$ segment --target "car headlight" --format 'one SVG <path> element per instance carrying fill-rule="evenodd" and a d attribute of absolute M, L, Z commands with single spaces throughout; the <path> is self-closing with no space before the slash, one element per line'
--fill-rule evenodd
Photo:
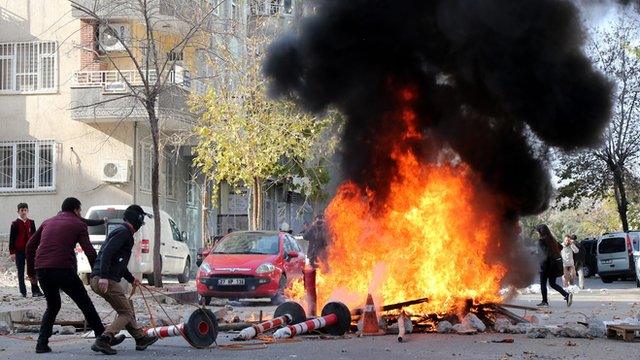
<path fill-rule="evenodd" d="M 256 270 L 256 273 L 260 274 L 264 274 L 273 272 L 276 269 L 274 265 L 270 263 L 263 263 L 265 264 L 261 264 Z"/>
<path fill-rule="evenodd" d="M 211 272 L 211 268 L 209 264 L 206 263 L 202 263 L 200 267 L 200 271 L 206 274 L 207 274 Z"/>

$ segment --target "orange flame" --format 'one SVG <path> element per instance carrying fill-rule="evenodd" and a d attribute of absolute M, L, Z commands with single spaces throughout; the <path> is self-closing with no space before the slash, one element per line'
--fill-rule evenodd
<path fill-rule="evenodd" d="M 404 129 L 390 147 L 391 158 L 397 163 L 397 169 L 389 186 L 390 192 L 383 205 L 373 203 L 373 193 L 351 182 L 343 183 L 327 209 L 326 214 L 331 239 L 326 260 L 318 270 L 317 287 L 319 307 L 331 300 L 344 301 L 349 307 L 362 306 L 369 292 L 375 296 L 377 305 L 388 304 L 426 297 L 431 301 L 411 308 L 424 313 L 441 313 L 459 310 L 467 298 L 477 302 L 501 301 L 498 292 L 507 268 L 499 263 L 492 263 L 487 259 L 488 251 L 499 234 L 500 224 L 500 208 L 494 196 L 483 187 L 469 167 L 458 160 L 435 164 L 421 163 L 411 150 L 403 146 L 404 142 L 424 136 L 417 130 L 415 114 L 404 105 L 399 113 Z M 400 101 L 411 101 L 416 97 L 403 90 Z"/>

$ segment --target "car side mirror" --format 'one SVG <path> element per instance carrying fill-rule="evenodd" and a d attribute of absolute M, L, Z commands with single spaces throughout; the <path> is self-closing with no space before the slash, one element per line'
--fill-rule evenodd
<path fill-rule="evenodd" d="M 287 257 L 290 259 L 299 257 L 299 253 L 296 251 L 290 251 L 286 253 Z"/>
<path fill-rule="evenodd" d="M 182 241 L 186 242 L 188 238 L 186 231 L 182 231 L 181 233 L 181 237 Z"/>

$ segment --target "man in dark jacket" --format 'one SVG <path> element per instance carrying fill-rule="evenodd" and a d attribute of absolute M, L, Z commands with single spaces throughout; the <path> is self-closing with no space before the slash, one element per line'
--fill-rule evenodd
<path fill-rule="evenodd" d="M 116 350 L 112 348 L 114 336 L 125 328 L 136 341 L 136 350 L 144 350 L 159 338 L 153 336 L 146 336 L 141 327 L 137 324 L 132 303 L 127 297 L 123 288 L 120 284 L 122 277 L 135 286 L 140 285 L 139 280 L 134 278 L 128 269 L 128 265 L 134 243 L 133 235 L 144 223 L 144 218 L 146 214 L 139 205 L 130 205 L 123 214 L 124 223 L 110 231 L 106 240 L 101 248 L 91 274 L 91 287 L 94 292 L 104 298 L 113 308 L 117 314 L 116 319 L 108 326 L 103 334 L 97 338 L 91 349 L 109 355 L 117 354 Z"/>
<path fill-rule="evenodd" d="M 9 249 L 11 258 L 16 264 L 17 271 L 18 275 L 19 289 L 23 297 L 26 297 L 27 293 L 25 282 L 25 271 L 26 254 L 25 256 L 26 245 L 29 239 L 36 231 L 35 222 L 28 217 L 29 210 L 27 203 L 19 203 L 17 207 L 18 218 L 12 222 L 10 229 Z M 43 295 L 37 284 L 36 280 L 32 278 L 31 285 L 32 297 L 38 297 Z"/>
<path fill-rule="evenodd" d="M 303 236 L 304 240 L 308 241 L 308 255 L 311 265 L 315 268 L 317 268 L 320 262 L 326 260 L 328 241 L 328 236 L 325 223 L 321 215 L 319 215 Z"/>
<path fill-rule="evenodd" d="M 66 198 L 62 204 L 61 213 L 45 221 L 30 239 L 26 246 L 27 272 L 30 279 L 35 279 L 36 274 L 44 293 L 48 305 L 43 317 L 36 349 L 37 353 L 51 352 L 48 341 L 52 333 L 53 324 L 61 306 L 60 290 L 64 291 L 76 304 L 97 336 L 104 332 L 103 324 L 77 273 L 75 250 L 76 244 L 80 245 L 92 266 L 97 255 L 90 242 L 86 224 L 80 219 L 81 203 L 77 198 Z"/>

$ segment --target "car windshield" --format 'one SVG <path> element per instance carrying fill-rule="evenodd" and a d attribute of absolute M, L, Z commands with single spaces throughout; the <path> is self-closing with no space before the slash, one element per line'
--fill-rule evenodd
<path fill-rule="evenodd" d="M 231 234 L 226 237 L 214 248 L 212 253 L 217 254 L 269 254 L 274 255 L 279 253 L 279 236 L 275 235 L 255 233 L 238 233 L 234 234 Z"/>
<path fill-rule="evenodd" d="M 89 219 L 96 220 L 105 218 L 106 216 L 110 221 L 115 220 L 117 221 L 122 219 L 124 214 L 124 210 L 108 209 L 103 209 L 99 210 L 93 210 L 89 212 L 87 218 Z M 88 231 L 89 235 L 106 235 L 106 229 L 105 225 L 100 225 L 98 226 L 89 226 Z"/>

